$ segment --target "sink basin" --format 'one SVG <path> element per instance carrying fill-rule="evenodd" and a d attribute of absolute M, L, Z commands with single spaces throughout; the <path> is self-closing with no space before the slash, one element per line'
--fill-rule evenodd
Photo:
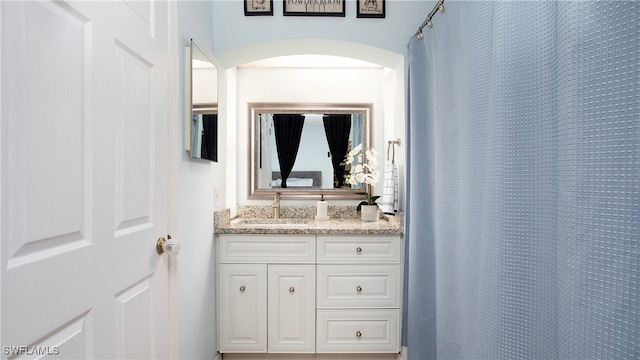
<path fill-rule="evenodd" d="M 304 219 L 292 219 L 288 218 L 286 219 L 243 219 L 234 223 L 237 225 L 247 226 L 274 227 L 302 227 L 307 226 L 308 220 Z"/>

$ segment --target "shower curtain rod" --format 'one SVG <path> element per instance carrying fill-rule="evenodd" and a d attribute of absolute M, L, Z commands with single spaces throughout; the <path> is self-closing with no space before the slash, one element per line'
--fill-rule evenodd
<path fill-rule="evenodd" d="M 414 35 L 419 39 L 423 39 L 423 35 L 422 31 L 425 26 L 431 28 L 433 25 L 431 20 L 437 11 L 444 13 L 445 9 L 443 4 L 445 0 L 439 0 L 438 2 L 430 12 L 425 20 Z"/>

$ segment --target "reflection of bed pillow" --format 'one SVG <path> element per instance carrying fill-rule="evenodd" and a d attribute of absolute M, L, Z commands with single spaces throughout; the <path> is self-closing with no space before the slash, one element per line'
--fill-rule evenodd
<path fill-rule="evenodd" d="M 312 187 L 313 185 L 313 179 L 311 178 L 297 178 L 293 177 L 287 179 L 287 186 L 294 187 Z"/>
<path fill-rule="evenodd" d="M 272 180 L 271 182 L 271 186 L 274 187 L 280 187 L 282 182 L 282 179 L 275 179 L 277 180 Z"/>

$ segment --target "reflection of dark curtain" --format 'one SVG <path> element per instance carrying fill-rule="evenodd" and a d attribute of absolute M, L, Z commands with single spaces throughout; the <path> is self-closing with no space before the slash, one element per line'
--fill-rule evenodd
<path fill-rule="evenodd" d="M 339 188 L 344 185 L 344 179 L 345 165 L 340 165 L 343 163 L 348 147 L 349 136 L 351 127 L 351 114 L 333 114 L 331 115 L 325 115 L 323 119 L 326 137 L 327 139 L 332 160 L 332 164 L 334 171 L 335 180 L 337 181 L 337 187 Z"/>
<path fill-rule="evenodd" d="M 218 134 L 217 123 L 217 114 L 204 114 L 202 117 L 203 129 L 201 149 L 201 158 L 210 160 L 217 161 L 217 138 Z"/>
<path fill-rule="evenodd" d="M 300 143 L 301 135 L 304 123 L 304 116 L 297 114 L 274 114 L 273 118 L 276 146 L 282 179 L 282 189 L 287 187 L 286 181 L 294 165 Z"/>

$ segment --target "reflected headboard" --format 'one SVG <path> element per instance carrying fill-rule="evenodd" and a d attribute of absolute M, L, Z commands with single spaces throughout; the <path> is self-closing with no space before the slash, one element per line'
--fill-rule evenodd
<path fill-rule="evenodd" d="M 322 187 L 322 171 L 292 171 L 288 178 L 288 187 L 293 187 L 300 188 L 298 187 L 318 188 Z M 292 178 L 299 179 L 312 179 L 312 186 L 298 186 L 294 184 L 289 183 L 289 180 L 294 179 Z M 272 172 L 272 182 L 281 179 L 281 172 Z"/>

